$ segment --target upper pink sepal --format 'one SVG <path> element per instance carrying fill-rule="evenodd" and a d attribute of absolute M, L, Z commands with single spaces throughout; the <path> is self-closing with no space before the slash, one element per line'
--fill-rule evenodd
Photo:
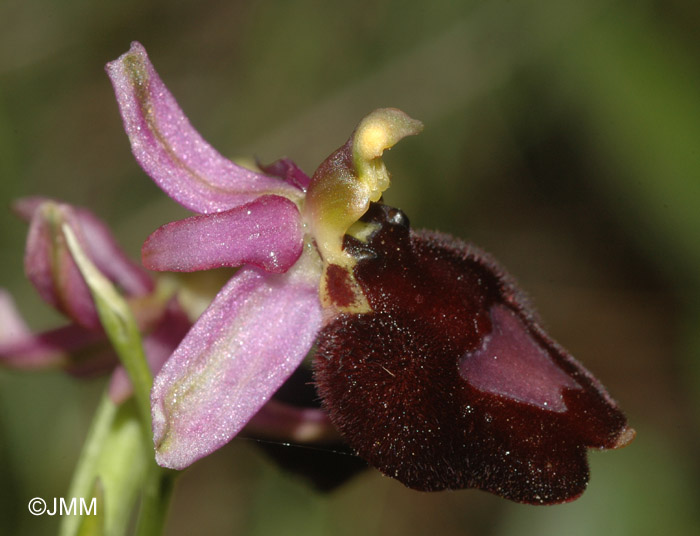
<path fill-rule="evenodd" d="M 215 214 L 199 215 L 164 225 L 149 236 L 142 248 L 143 265 L 157 271 L 189 272 L 227 266 L 255 265 L 269 272 L 282 273 L 296 262 L 301 254 L 303 245 L 303 228 L 296 205 L 286 198 L 278 196 L 263 196 L 248 204 Z"/>
<path fill-rule="evenodd" d="M 318 269 L 308 269 L 303 259 L 285 274 L 268 274 L 255 268 L 244 267 L 231 279 L 196 323 L 155 379 L 152 394 L 153 431 L 157 462 L 164 467 L 181 469 L 222 446 L 235 436 L 269 399 L 300 363 L 312 346 L 321 324 L 321 309 L 318 298 Z"/>
<path fill-rule="evenodd" d="M 237 165 L 225 158 L 206 142 L 192 126 L 158 75 L 150 62 L 145 49 L 140 43 L 134 42 L 128 52 L 106 66 L 107 72 L 113 84 L 126 131 L 129 137 L 134 155 L 146 173 L 171 197 L 190 210 L 201 213 L 220 212 L 248 202 L 263 194 L 278 194 L 294 199 L 298 198 L 300 193 L 298 189 L 276 178 L 252 171 Z"/>

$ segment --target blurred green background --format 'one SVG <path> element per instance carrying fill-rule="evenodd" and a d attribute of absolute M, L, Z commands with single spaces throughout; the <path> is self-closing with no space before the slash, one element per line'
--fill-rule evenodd
<path fill-rule="evenodd" d="M 6 210 L 13 198 L 40 193 L 88 207 L 108 221 L 133 256 L 154 228 L 185 213 L 151 184 L 132 158 L 103 65 L 127 50 L 132 39 L 143 42 L 159 72 L 197 128 L 224 154 L 272 160 L 285 155 L 294 158 L 308 173 L 345 139 L 362 116 L 378 106 L 396 106 L 427 125 L 422 135 L 402 141 L 386 159 L 394 182 L 384 198 L 407 212 L 414 226 L 441 229 L 476 243 L 502 260 L 531 296 L 552 335 L 593 371 L 621 404 L 638 433 L 635 443 L 620 452 L 591 453 L 592 481 L 582 499 L 559 507 L 524 507 L 478 491 L 418 494 L 370 470 L 328 496 L 316 493 L 298 479 L 282 473 L 249 441 L 240 439 L 192 467 L 179 481 L 166 533 L 170 535 L 208 534 L 487 535 L 692 534 L 700 527 L 699 403 L 700 399 L 700 87 L 700 7 L 696 0 L 579 0 L 423 2 L 379 0 L 336 3 L 327 1 L 135 0 L 103 1 L 1 0 L 0 5 L 0 285 L 10 290 L 34 330 L 55 326 L 61 321 L 42 304 L 21 273 L 26 227 Z M 104 380 L 80 382 L 58 373 L 24 374 L 0 369 L 0 533 L 16 535 L 53 534 L 57 518 L 31 516 L 26 509 L 30 497 L 63 497 Z"/>

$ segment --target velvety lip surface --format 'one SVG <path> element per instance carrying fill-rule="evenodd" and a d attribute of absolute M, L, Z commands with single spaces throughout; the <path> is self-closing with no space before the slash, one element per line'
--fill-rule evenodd
<path fill-rule="evenodd" d="M 374 466 L 412 488 L 425 491 L 478 487 L 515 501 L 536 504 L 568 502 L 582 493 L 588 482 L 587 448 L 616 448 L 629 442 L 633 436 L 624 416 L 598 381 L 539 328 L 509 277 L 487 255 L 472 246 L 438 233 L 412 233 L 406 217 L 397 217 L 395 208 L 374 205 L 364 220 L 379 227 L 366 243 L 347 238 L 345 247 L 360 259 L 353 272 L 374 311 L 365 315 L 340 314 L 322 330 L 314 363 L 317 387 L 332 420 L 351 446 Z"/>

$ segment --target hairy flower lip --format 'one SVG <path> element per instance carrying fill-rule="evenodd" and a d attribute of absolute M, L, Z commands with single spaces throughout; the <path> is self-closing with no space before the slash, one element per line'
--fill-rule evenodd
<path fill-rule="evenodd" d="M 579 384 L 553 363 L 545 350 L 531 334 L 516 312 L 502 304 L 495 304 L 488 309 L 493 331 L 483 338 L 481 347 L 473 351 L 468 351 L 459 358 L 459 372 L 461 377 L 479 389 L 503 396 L 509 396 L 521 402 L 535 405 L 549 411 L 566 412 L 567 408 L 563 396 L 563 389 L 580 389 Z M 521 377 L 528 377 L 529 381 L 523 382 Z"/>
<path fill-rule="evenodd" d="M 363 315 L 339 314 L 323 327 L 315 360 L 317 386 L 331 418 L 349 443 L 374 466 L 412 488 L 425 491 L 478 487 L 515 501 L 533 504 L 552 504 L 571 501 L 583 492 L 589 479 L 585 448 L 615 449 L 630 443 L 635 433 L 600 383 L 537 326 L 510 278 L 478 249 L 442 234 L 411 231 L 406 219 L 390 213 L 396 209 L 374 204 L 363 220 L 381 224 L 365 243 L 347 238 L 350 250 L 364 252 L 353 271 L 374 312 Z M 474 353 L 477 369 L 466 368 L 459 362 L 468 352 Z M 488 360 L 493 356 L 499 357 L 497 368 Z M 540 378 L 530 384 L 529 377 Z"/>

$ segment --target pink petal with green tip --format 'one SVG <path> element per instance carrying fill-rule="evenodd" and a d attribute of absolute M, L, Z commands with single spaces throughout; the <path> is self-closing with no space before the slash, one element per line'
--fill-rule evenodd
<path fill-rule="evenodd" d="M 45 202 L 37 209 L 32 218 L 27 239 L 24 262 L 26 274 L 44 301 L 48 303 L 85 328 L 98 330 L 101 326 L 91 294 L 68 249 L 62 230 L 62 224 L 70 225 L 85 250 L 86 241 L 76 215 L 69 207 L 51 202 Z"/>
<path fill-rule="evenodd" d="M 34 216 L 45 203 L 51 203 L 61 206 L 62 210 L 71 212 L 74 218 L 73 224 L 78 223 L 80 227 L 84 241 L 83 247 L 101 272 L 118 285 L 129 296 L 138 296 L 153 292 L 154 284 L 148 273 L 140 266 L 129 259 L 116 241 L 108 226 L 89 210 L 48 198 L 36 196 L 17 199 L 12 205 L 12 209 L 19 217 L 28 222 L 32 220 Z"/>
<path fill-rule="evenodd" d="M 276 178 L 257 173 L 237 165 L 225 158 L 209 145 L 191 125 L 173 97 L 161 80 L 152 65 L 143 46 L 135 41 L 129 51 L 116 60 L 107 64 L 106 69 L 114 87 L 125 129 L 129 137 L 134 155 L 146 173 L 172 198 L 190 210 L 201 213 L 220 212 L 248 202 L 261 195 L 273 193 L 296 199 L 301 195 L 298 189 Z"/>
<path fill-rule="evenodd" d="M 303 245 L 303 229 L 298 209 L 293 202 L 281 196 L 263 196 L 248 204 L 215 214 L 199 215 L 165 225 L 152 233 L 143 245 L 142 256 L 144 266 L 152 270 L 186 272 L 210 269 L 225 266 L 254 265 L 271 272 L 282 273 L 295 263 L 301 254 Z"/>
<path fill-rule="evenodd" d="M 14 203 L 13 208 L 22 218 L 31 220 L 25 252 L 25 271 L 43 299 L 81 325 L 91 329 L 101 329 L 92 297 L 66 245 L 61 226 L 66 223 L 71 226 L 79 240 L 83 249 L 102 273 L 119 286 L 127 296 L 141 296 L 152 292 L 154 287 L 153 281 L 144 269 L 130 260 L 123 252 L 113 237 L 108 227 L 90 211 L 44 198 L 34 197 L 22 199 Z"/>
<path fill-rule="evenodd" d="M 236 435 L 298 366 L 312 346 L 321 324 L 321 310 L 318 297 L 319 267 L 304 261 L 304 256 L 287 274 L 267 274 L 255 268 L 242 268 L 221 291 L 156 377 L 151 397 L 156 460 L 164 467 L 181 469 L 224 445 Z"/>

